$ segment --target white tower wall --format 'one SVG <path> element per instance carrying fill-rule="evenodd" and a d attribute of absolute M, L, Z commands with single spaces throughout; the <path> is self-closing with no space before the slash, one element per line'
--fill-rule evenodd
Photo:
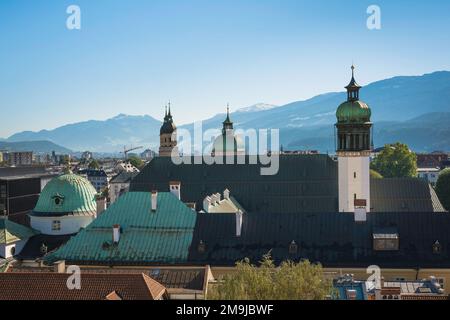
<path fill-rule="evenodd" d="M 338 157 L 338 176 L 339 198 L 339 212 L 355 212 L 354 206 L 355 194 L 357 199 L 365 199 L 367 203 L 366 211 L 370 213 L 370 163 L 369 156 L 363 155 L 340 154 Z"/>

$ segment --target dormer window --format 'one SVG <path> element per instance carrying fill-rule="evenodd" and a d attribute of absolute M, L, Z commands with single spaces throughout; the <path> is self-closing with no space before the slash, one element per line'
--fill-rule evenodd
<path fill-rule="evenodd" d="M 384 228 L 382 229 L 378 229 L 374 231 L 373 236 L 373 249 L 376 251 L 399 251 L 399 235 L 395 228 Z"/>
<path fill-rule="evenodd" d="M 294 240 L 293 239 L 289 246 L 289 254 L 297 254 L 298 250 L 298 246 Z"/>
<path fill-rule="evenodd" d="M 64 200 L 64 196 L 60 195 L 61 194 L 57 194 L 52 197 L 52 199 L 53 201 L 56 206 L 61 206 L 63 204 Z"/>
<path fill-rule="evenodd" d="M 432 248 L 433 252 L 433 254 L 440 254 L 441 252 L 441 243 L 440 245 L 439 241 L 437 241 L 433 244 Z"/>
<path fill-rule="evenodd" d="M 197 249 L 199 253 L 204 253 L 206 249 L 206 245 L 205 244 L 201 239 L 198 245 Z"/>

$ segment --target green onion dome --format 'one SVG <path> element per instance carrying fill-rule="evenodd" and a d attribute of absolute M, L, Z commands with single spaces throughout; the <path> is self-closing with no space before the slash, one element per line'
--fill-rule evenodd
<path fill-rule="evenodd" d="M 370 122 L 371 114 L 371 110 L 367 104 L 361 101 L 357 100 L 355 101 L 347 101 L 341 104 L 338 108 L 336 112 L 336 116 L 339 123 L 366 123 Z"/>
<path fill-rule="evenodd" d="M 90 182 L 85 178 L 72 173 L 66 173 L 51 180 L 44 188 L 41 193 L 35 208 L 31 214 L 35 216 L 61 215 L 72 214 L 96 214 L 96 196 L 97 192 Z"/>

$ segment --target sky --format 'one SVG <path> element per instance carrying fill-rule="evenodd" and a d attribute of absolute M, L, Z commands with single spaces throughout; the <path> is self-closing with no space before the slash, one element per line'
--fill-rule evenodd
<path fill-rule="evenodd" d="M 175 0 L 0 0 L 0 138 L 6 138 L 14 133 L 26 130 L 52 129 L 65 124 L 94 119 L 104 120 L 122 113 L 136 115 L 148 114 L 158 119 L 163 118 L 164 106 L 170 99 L 175 122 L 180 125 L 207 118 L 225 111 L 228 102 L 232 111 L 258 103 L 282 105 L 332 91 L 342 91 L 349 80 L 351 63 L 355 63 L 358 83 L 365 84 L 399 75 L 419 75 L 440 70 L 450 70 L 450 0 L 429 0 L 425 1 L 389 0 Z M 66 26 L 68 5 L 78 5 L 81 11 L 81 30 L 69 30 Z M 381 30 L 368 30 L 366 22 L 369 17 L 366 9 L 374 3 L 381 9 Z"/>

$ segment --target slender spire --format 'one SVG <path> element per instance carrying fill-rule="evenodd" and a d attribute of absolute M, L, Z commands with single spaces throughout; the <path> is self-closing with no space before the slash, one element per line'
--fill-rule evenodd
<path fill-rule="evenodd" d="M 229 103 L 227 103 L 227 116 L 224 122 L 223 123 L 223 132 L 227 131 L 225 130 L 233 129 L 233 123 L 230 118 L 229 105 Z"/>
<path fill-rule="evenodd" d="M 168 115 L 167 112 L 167 104 L 165 107 L 165 117 L 166 119 Z"/>
<path fill-rule="evenodd" d="M 348 101 L 355 101 L 359 100 L 359 91 L 361 87 L 361 86 L 358 85 L 355 79 L 354 74 L 355 66 L 352 64 L 351 68 L 352 72 L 352 77 L 350 82 L 345 88 L 347 89 L 348 97 Z"/>
<path fill-rule="evenodd" d="M 171 112 L 171 103 L 169 99 L 168 106 L 168 116 L 171 117 L 172 117 Z"/>

